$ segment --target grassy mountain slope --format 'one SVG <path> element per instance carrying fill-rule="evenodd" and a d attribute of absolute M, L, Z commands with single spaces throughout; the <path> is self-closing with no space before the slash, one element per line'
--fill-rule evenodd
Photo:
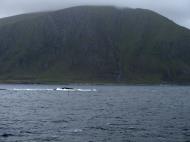
<path fill-rule="evenodd" d="M 112 82 L 128 82 L 139 83 L 154 82 L 158 83 L 163 82 L 190 82 L 190 31 L 177 25 L 163 16 L 148 10 L 138 9 L 118 9 L 113 7 L 95 6 L 80 6 L 52 12 L 27 14 L 8 18 L 0 19 L 0 80 L 37 80 L 41 81 L 45 80 L 49 81 L 92 82 L 103 82 L 107 81 Z"/>

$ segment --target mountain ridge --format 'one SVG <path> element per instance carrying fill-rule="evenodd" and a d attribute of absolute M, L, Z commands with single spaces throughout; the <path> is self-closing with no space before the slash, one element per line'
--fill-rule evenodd
<path fill-rule="evenodd" d="M 51 12 L 34 13 L 2 19 L 0 19 L 0 64 L 2 68 L 0 70 L 0 80 L 39 80 L 71 82 L 135 82 L 139 83 L 152 82 L 190 82 L 190 30 L 177 25 L 169 19 L 149 10 L 139 9 L 131 9 L 127 8 L 121 9 L 103 6 L 79 6 Z"/>

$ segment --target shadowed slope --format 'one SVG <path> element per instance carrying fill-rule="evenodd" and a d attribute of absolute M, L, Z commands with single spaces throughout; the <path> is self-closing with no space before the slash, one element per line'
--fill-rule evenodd
<path fill-rule="evenodd" d="M 190 31 L 177 25 L 163 16 L 148 10 L 138 9 L 118 9 L 113 7 L 97 6 L 80 6 L 52 12 L 27 14 L 3 19 L 0 19 L 0 71 L 2 79 L 33 80 L 31 79 L 55 81 L 68 81 L 72 82 L 79 81 L 91 82 L 95 81 L 100 82 L 109 81 L 114 82 L 118 81 L 131 82 L 155 82 L 159 83 L 164 81 L 169 82 L 190 82 Z"/>

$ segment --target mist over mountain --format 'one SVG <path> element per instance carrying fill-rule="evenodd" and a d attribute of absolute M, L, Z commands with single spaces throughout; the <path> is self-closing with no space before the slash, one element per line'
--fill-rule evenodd
<path fill-rule="evenodd" d="M 190 83 L 190 30 L 177 25 L 168 19 L 150 10 L 125 8 L 121 9 L 109 6 L 78 6 L 57 11 L 26 14 L 0 19 L 0 80 L 5 81 L 15 80 L 45 82 L 43 81 L 74 82 L 115 82 L 138 83 L 160 83 L 164 82 L 173 83 Z"/>

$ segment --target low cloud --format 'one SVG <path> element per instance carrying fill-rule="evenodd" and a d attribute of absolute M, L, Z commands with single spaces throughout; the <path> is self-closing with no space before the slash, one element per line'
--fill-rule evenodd
<path fill-rule="evenodd" d="M 121 7 L 141 8 L 148 9 L 155 11 L 167 17 L 177 23 L 183 26 L 190 28 L 190 0 L 167 0 L 169 1 L 163 0 L 156 1 L 152 0 L 101 0 L 29 0 L 0 0 L 0 17 L 5 17 L 19 14 L 24 13 L 40 11 L 54 10 L 61 9 L 73 6 L 84 5 L 113 5 Z"/>

